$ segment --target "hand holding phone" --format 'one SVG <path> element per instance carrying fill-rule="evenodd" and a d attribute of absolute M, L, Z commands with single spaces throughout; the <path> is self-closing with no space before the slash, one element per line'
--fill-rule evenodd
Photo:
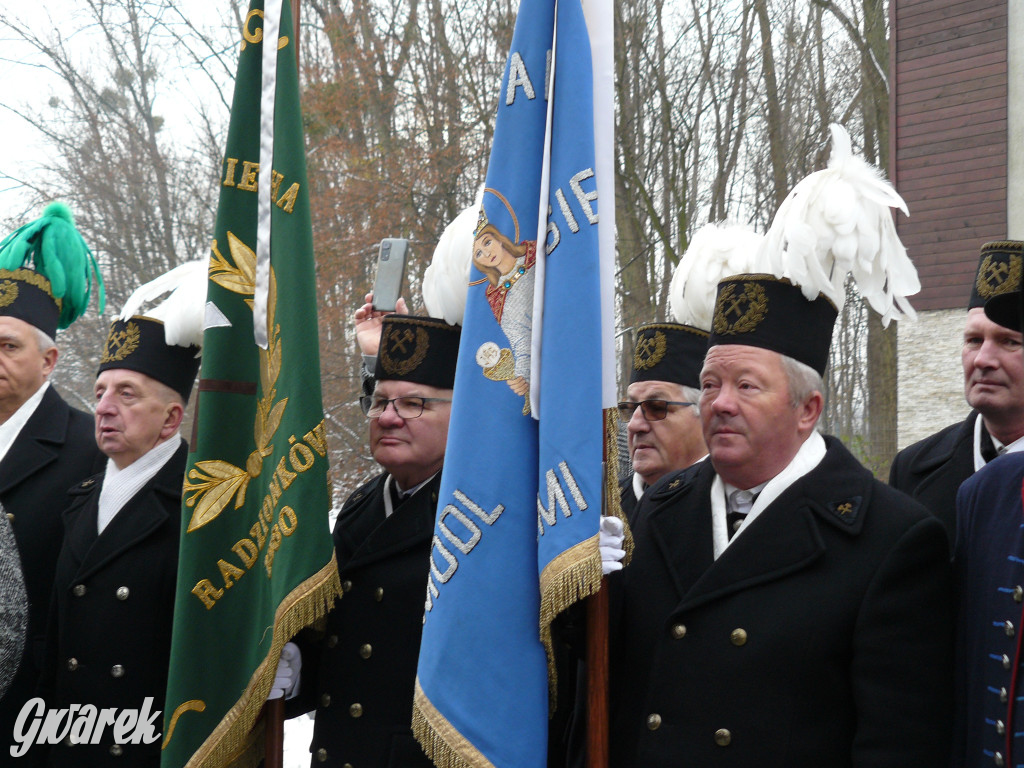
<path fill-rule="evenodd" d="M 375 311 L 391 312 L 395 310 L 401 291 L 408 249 L 408 240 L 400 238 L 386 238 L 380 242 L 373 292 L 373 307 Z"/>

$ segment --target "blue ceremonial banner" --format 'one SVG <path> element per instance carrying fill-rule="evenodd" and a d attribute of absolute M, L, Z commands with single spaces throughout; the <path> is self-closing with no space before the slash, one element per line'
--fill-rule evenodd
<path fill-rule="evenodd" d="M 430 567 L 412 727 L 427 753 L 441 768 L 485 767 L 540 768 L 547 763 L 550 622 L 561 610 L 599 589 L 601 573 L 597 534 L 602 502 L 603 386 L 608 380 L 608 310 L 602 311 L 602 270 L 594 131 L 594 95 L 590 40 L 579 0 L 522 0 L 499 96 L 493 144 L 477 229 Z M 601 211 L 611 224 L 611 205 Z"/>

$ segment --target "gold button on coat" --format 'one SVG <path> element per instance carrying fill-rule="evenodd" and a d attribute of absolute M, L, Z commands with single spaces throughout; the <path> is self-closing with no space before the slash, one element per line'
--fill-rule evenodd
<path fill-rule="evenodd" d="M 81 597 L 85 595 L 87 591 L 87 587 L 83 584 L 76 584 L 72 590 L 72 594 L 77 597 Z"/>
<path fill-rule="evenodd" d="M 66 661 L 66 666 L 69 671 L 73 671 L 77 670 L 79 665 L 76 658 L 72 657 Z"/>
<path fill-rule="evenodd" d="M 381 587 L 377 587 L 374 593 L 374 597 L 375 601 L 380 602 L 382 601 L 384 594 L 384 589 Z"/>
<path fill-rule="evenodd" d="M 335 648 L 338 644 L 339 639 L 337 635 L 333 635 L 328 636 L 325 643 L 328 648 Z"/>
<path fill-rule="evenodd" d="M 687 631 L 686 626 L 682 624 L 677 624 L 672 627 L 672 634 L 675 639 L 681 639 L 686 636 Z"/>
<path fill-rule="evenodd" d="M 741 628 L 737 628 L 732 631 L 730 635 L 730 639 L 733 645 L 738 647 L 746 644 L 748 637 L 747 632 Z"/>
<path fill-rule="evenodd" d="M 128 599 L 130 593 L 129 588 L 125 586 L 120 586 L 116 591 L 116 595 L 117 599 L 123 601 Z"/>
<path fill-rule="evenodd" d="M 1011 660 L 1005 653 L 1002 657 L 1002 666 L 1007 670 L 1011 669 Z"/>
<path fill-rule="evenodd" d="M 351 591 L 353 585 L 352 584 L 351 580 L 346 580 L 342 582 L 342 588 L 343 592 L 347 593 L 347 592 Z"/>
<path fill-rule="evenodd" d="M 113 665 L 110 672 L 113 678 L 121 678 L 125 673 L 125 668 L 121 665 Z"/>
<path fill-rule="evenodd" d="M 1000 689 L 999 693 L 1000 703 L 1008 703 L 1008 690 L 1004 687 Z"/>
<path fill-rule="evenodd" d="M 118 744 L 113 744 L 109 749 L 110 754 L 115 757 L 121 756 L 123 752 L 122 746 Z"/>
<path fill-rule="evenodd" d="M 14 522 L 16 516 L 12 513 L 6 513 L 7 518 L 9 522 Z"/>
<path fill-rule="evenodd" d="M 993 757 L 995 765 L 1001 768 L 1005 764 L 1003 756 L 1000 752 L 995 752 Z"/>
<path fill-rule="evenodd" d="M 324 748 L 319 748 L 316 753 L 316 758 L 318 762 L 326 762 L 328 758 L 327 750 Z"/>
<path fill-rule="evenodd" d="M 1015 629 L 1013 623 L 1008 620 L 1004 622 L 1004 628 L 1005 634 L 1009 637 L 1013 637 L 1015 634 Z"/>
<path fill-rule="evenodd" d="M 717 729 L 714 735 L 715 742 L 719 746 L 728 746 L 731 742 L 731 732 L 727 729 Z"/>
<path fill-rule="evenodd" d="M 369 644 L 365 644 L 360 647 L 359 651 L 359 655 L 364 659 L 369 659 L 372 654 L 372 646 Z"/>
<path fill-rule="evenodd" d="M 646 722 L 647 728 L 652 731 L 657 730 L 662 723 L 662 719 L 660 715 L 656 713 L 648 715 Z"/>
<path fill-rule="evenodd" d="M 1019 585 L 1014 588 L 1013 593 L 1013 598 L 1015 602 L 1021 603 L 1024 599 L 1024 587 Z"/>
<path fill-rule="evenodd" d="M 995 724 L 996 730 L 998 735 L 1005 735 L 1005 725 L 1003 721 L 997 720 Z"/>
<path fill-rule="evenodd" d="M 323 693 L 320 699 L 320 705 L 325 708 L 330 706 L 331 701 L 331 697 L 329 693 Z"/>
<path fill-rule="evenodd" d="M 351 717 L 356 718 L 361 717 L 363 713 L 363 706 L 359 703 L 353 703 L 349 709 L 349 713 Z"/>

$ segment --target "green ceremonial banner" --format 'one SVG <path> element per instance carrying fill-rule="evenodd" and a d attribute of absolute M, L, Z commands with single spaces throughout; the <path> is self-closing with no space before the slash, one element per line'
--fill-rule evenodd
<path fill-rule="evenodd" d="M 314 261 L 293 30 L 288 2 L 281 3 L 273 124 L 264 121 L 261 153 L 261 99 L 264 28 L 273 36 L 272 20 L 264 18 L 262 0 L 254 1 L 244 26 L 210 266 L 206 328 L 193 444 L 185 477 L 180 555 L 169 680 L 164 717 L 162 768 L 227 765 L 235 761 L 248 762 L 259 748 L 252 730 L 271 686 L 283 645 L 299 630 L 326 614 L 340 590 L 328 520 L 327 449 L 320 386 Z M 270 224 L 269 273 L 258 263 L 259 193 L 270 188 L 262 219 Z M 258 316 L 264 283 L 267 348 L 254 343 L 254 305 Z M 272 173 L 260 172 L 260 160 L 272 154 Z"/>

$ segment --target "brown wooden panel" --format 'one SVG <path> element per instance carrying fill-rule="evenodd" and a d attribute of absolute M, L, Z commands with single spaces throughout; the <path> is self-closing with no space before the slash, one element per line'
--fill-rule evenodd
<path fill-rule="evenodd" d="M 1005 62 L 996 62 L 983 66 L 976 62 L 958 72 L 930 72 L 924 73 L 918 72 L 916 77 L 901 77 L 901 98 L 931 89 L 947 87 L 951 84 L 979 83 L 983 88 L 985 82 L 995 78 L 1003 78 L 1007 70 Z"/>
<path fill-rule="evenodd" d="M 989 27 L 982 29 L 972 29 L 969 34 L 962 30 L 952 29 L 941 35 L 937 34 L 919 37 L 899 43 L 902 47 L 897 56 L 897 63 L 925 56 L 940 55 L 953 49 L 960 48 L 965 48 L 976 45 L 985 45 L 1005 40 L 1007 36 L 1007 30 L 1005 22 L 1001 25 L 997 25 L 993 22 L 988 22 Z"/>
<path fill-rule="evenodd" d="M 912 131 L 900 132 L 900 150 L 912 151 L 918 147 L 960 141 L 963 146 L 980 146 L 995 142 L 1006 142 L 1007 120 L 993 119 L 987 114 L 965 114 L 956 119 L 933 123 L 929 132 L 928 126 L 921 126 Z"/>
<path fill-rule="evenodd" d="M 895 0 L 894 4 L 898 22 L 902 26 L 911 26 L 911 23 L 922 23 L 934 18 L 954 18 L 966 14 L 982 12 L 990 8 L 1002 8 L 1005 14 L 1005 0 Z"/>
<path fill-rule="evenodd" d="M 996 3 L 991 0 L 976 0 L 972 2 L 954 4 L 946 2 L 942 8 L 937 8 L 931 12 L 905 15 L 900 11 L 901 1 L 897 0 L 898 27 L 908 36 L 921 37 L 956 28 L 965 24 L 983 24 L 987 22 L 1005 20 L 1007 16 L 1006 2 Z M 898 37 L 898 41 L 903 42 L 907 39 Z"/>
<path fill-rule="evenodd" d="M 899 62 L 899 67 L 901 82 L 909 83 L 932 76 L 944 76 L 981 69 L 989 66 L 1001 64 L 1005 71 L 1007 56 L 1005 41 L 994 41 L 986 44 L 955 49 L 944 53 Z"/>
<path fill-rule="evenodd" d="M 1007 79 L 1005 71 L 980 78 L 952 78 L 938 79 L 926 87 L 911 88 L 905 92 L 901 89 L 898 99 L 900 104 L 907 108 L 918 102 L 935 102 L 928 108 L 933 108 L 957 104 L 973 103 L 980 98 L 990 98 L 1005 91 Z"/>
<path fill-rule="evenodd" d="M 1007 119 L 1007 102 L 1004 94 L 982 101 L 978 101 L 966 106 L 960 105 L 903 112 L 895 122 L 901 142 L 910 140 L 917 135 L 931 131 L 959 130 L 971 126 L 1001 125 L 1005 131 Z"/>

